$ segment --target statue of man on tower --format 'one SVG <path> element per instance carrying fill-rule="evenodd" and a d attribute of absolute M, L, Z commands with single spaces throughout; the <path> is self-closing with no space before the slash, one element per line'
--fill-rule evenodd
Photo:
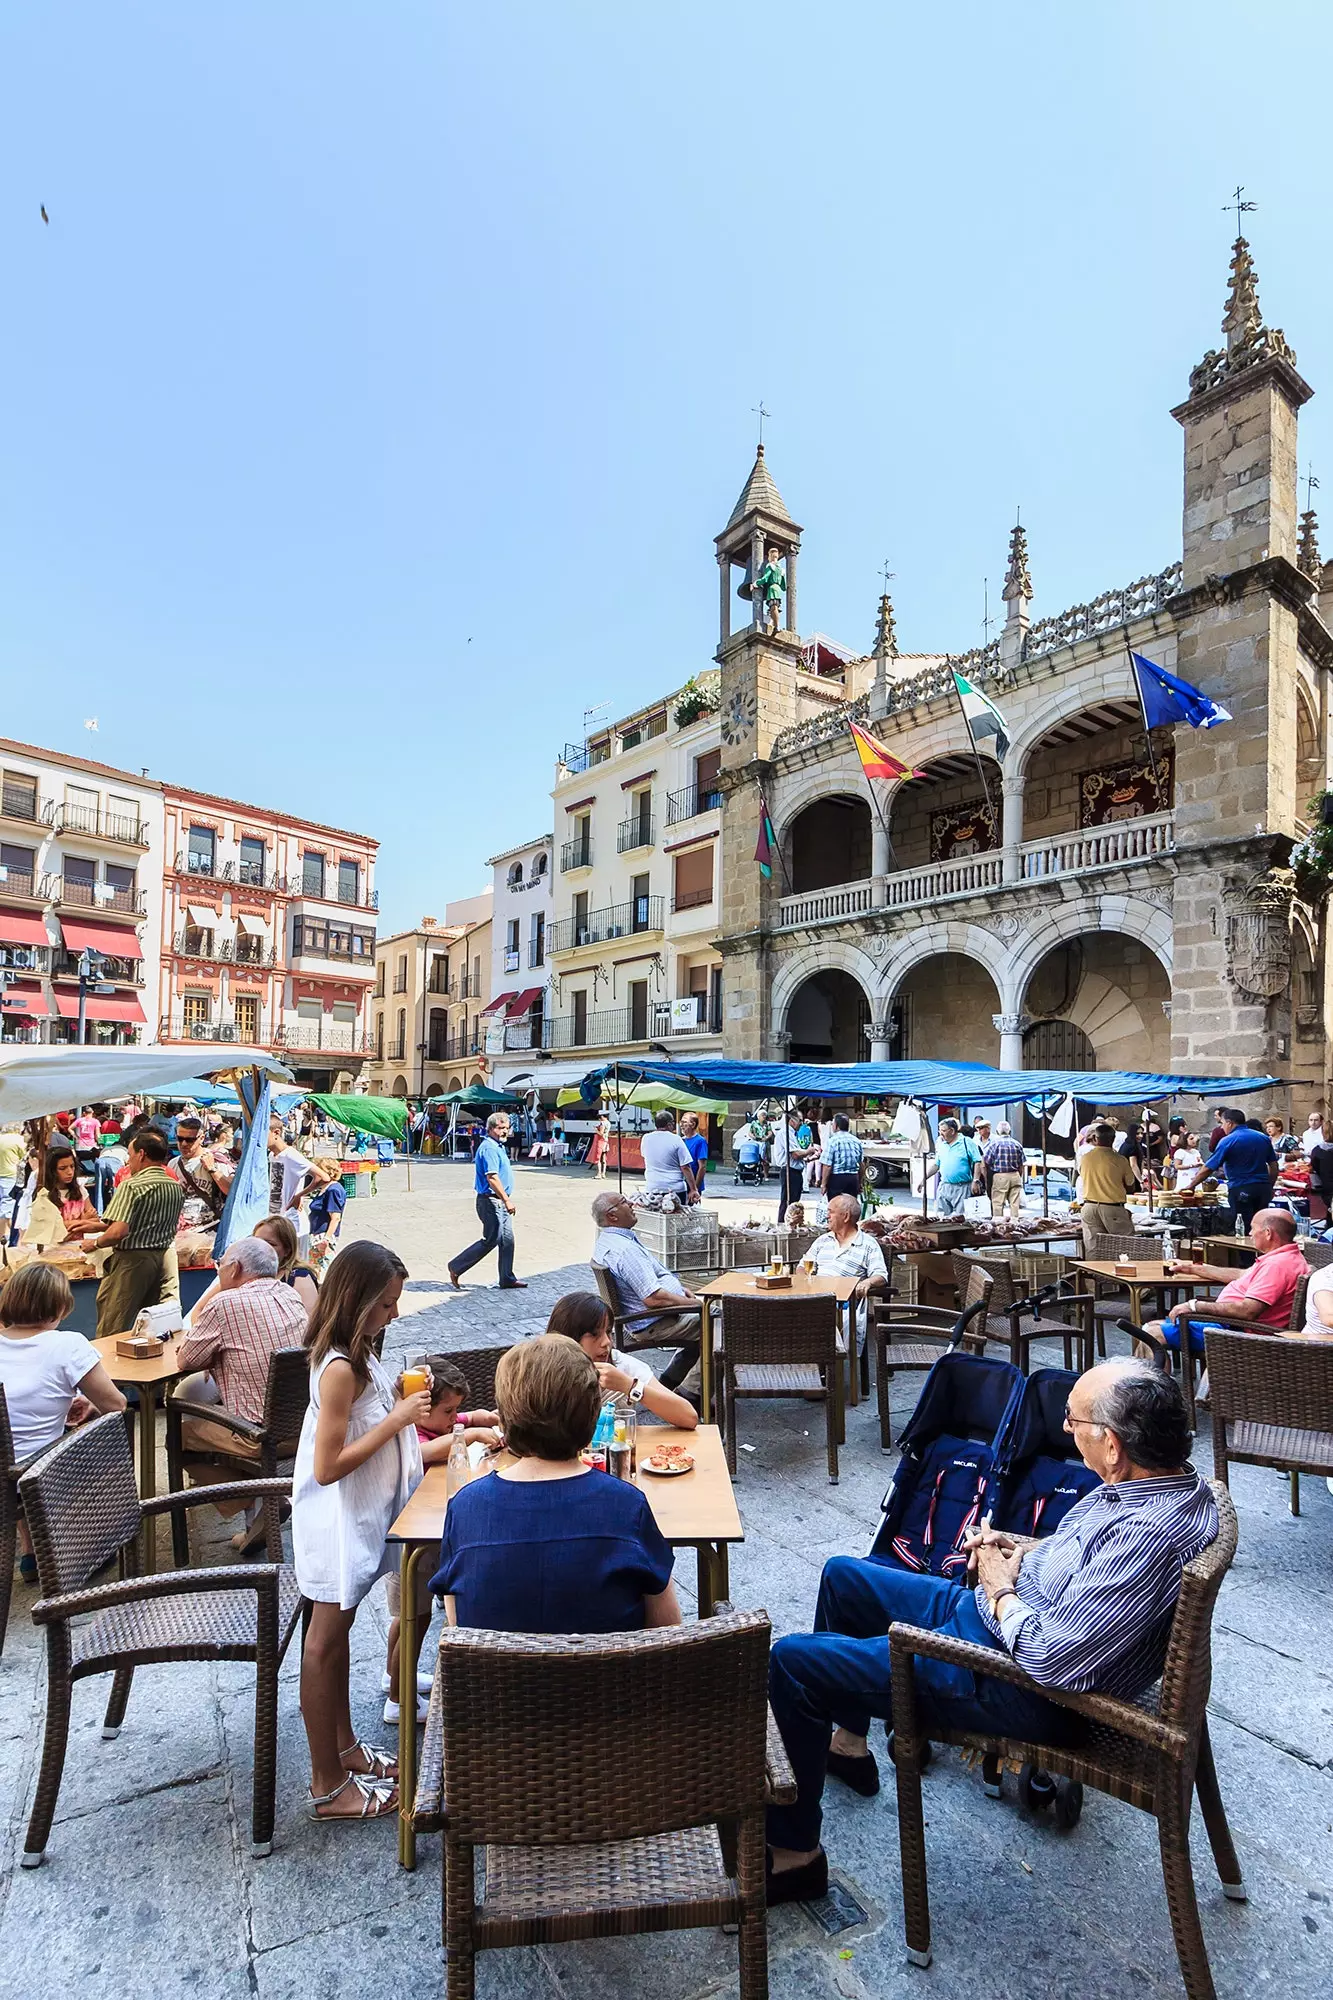
<path fill-rule="evenodd" d="M 781 615 L 781 600 L 787 588 L 785 572 L 778 566 L 781 560 L 780 551 L 775 545 L 767 549 L 767 557 L 755 580 L 753 588 L 763 604 L 763 623 L 769 637 L 775 637 L 780 629 Z"/>

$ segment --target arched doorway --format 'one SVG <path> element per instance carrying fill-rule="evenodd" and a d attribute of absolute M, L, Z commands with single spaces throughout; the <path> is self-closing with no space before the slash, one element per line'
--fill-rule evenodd
<path fill-rule="evenodd" d="M 841 884 L 862 881 L 871 875 L 872 865 L 870 804 L 863 798 L 839 795 L 818 799 L 794 817 L 783 838 L 790 880 L 790 893 L 799 894 Z"/>
<path fill-rule="evenodd" d="M 903 977 L 889 1012 L 894 1031 L 890 1044 L 892 1059 L 924 1061 L 967 1061 L 998 1065 L 1000 1036 L 993 1019 L 1002 1002 L 989 970 L 976 959 L 961 953 L 940 953 L 922 960 Z"/>
<path fill-rule="evenodd" d="M 786 1028 L 790 1038 L 790 1060 L 794 1062 L 844 1063 L 866 1061 L 870 1049 L 864 1032 L 869 1020 L 869 1002 L 860 984 L 849 974 L 839 969 L 824 969 L 806 980 L 796 991 L 787 1010 Z"/>
<path fill-rule="evenodd" d="M 1078 1031 L 1078 1045 L 1089 1059 L 1079 1063 L 1050 1062 L 1042 1066 L 1160 1072 L 1170 1069 L 1170 1023 L 1164 1007 L 1171 997 L 1168 973 L 1150 945 L 1114 930 L 1082 933 L 1055 945 L 1038 961 L 1027 982 L 1020 1009 L 1034 1024 L 1047 1027 L 1047 1046 L 1074 1047 L 1070 1031 Z"/>
<path fill-rule="evenodd" d="M 406 1077 L 400 1074 L 394 1080 L 392 1086 L 392 1095 L 406 1098 L 408 1089 Z"/>
<path fill-rule="evenodd" d="M 1070 1020 L 1051 1018 L 1034 1022 L 1023 1032 L 1023 1069 L 1034 1071 L 1076 1071 L 1095 1070 L 1098 1066 L 1094 1047 L 1085 1032 Z M 1091 1103 L 1076 1098 L 1070 1138 L 1056 1145 L 1054 1150 L 1061 1154 L 1072 1150 L 1072 1135 L 1086 1123 L 1094 1107 Z M 1040 1146 L 1042 1139 L 1042 1121 L 1025 1106 L 1022 1115 L 1022 1142 L 1029 1147 Z"/>

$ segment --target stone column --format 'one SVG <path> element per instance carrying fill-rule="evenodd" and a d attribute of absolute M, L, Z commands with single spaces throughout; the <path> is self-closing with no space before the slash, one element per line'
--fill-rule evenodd
<path fill-rule="evenodd" d="M 1005 884 L 1021 881 L 1021 857 L 1020 850 L 1023 832 L 1024 777 L 1020 773 L 1006 774 L 1002 778 L 1002 880 Z"/>
<path fill-rule="evenodd" d="M 890 863 L 890 849 L 888 833 L 876 810 L 872 815 L 872 907 L 884 907 L 887 901 L 886 879 Z"/>
<path fill-rule="evenodd" d="M 886 1014 L 880 1018 L 873 1018 L 866 1028 L 865 1033 L 870 1045 L 869 1060 L 874 1063 L 885 1063 L 891 1060 L 890 1052 L 892 1027 L 891 1017 Z"/>
<path fill-rule="evenodd" d="M 719 554 L 718 558 L 720 582 L 719 612 L 720 616 L 719 647 L 725 646 L 730 636 L 731 624 L 731 606 L 730 595 L 731 561 L 727 555 Z"/>
<path fill-rule="evenodd" d="M 1023 1035 L 1031 1019 L 1022 1013 L 1005 1014 L 997 1013 L 992 1016 L 993 1024 L 1000 1036 L 1000 1047 L 999 1068 L 1005 1071 L 1018 1071 L 1023 1069 Z"/>
<path fill-rule="evenodd" d="M 787 584 L 785 625 L 787 629 L 799 633 L 797 618 L 796 578 L 797 550 L 793 547 L 788 550 L 786 558 L 786 572 Z"/>

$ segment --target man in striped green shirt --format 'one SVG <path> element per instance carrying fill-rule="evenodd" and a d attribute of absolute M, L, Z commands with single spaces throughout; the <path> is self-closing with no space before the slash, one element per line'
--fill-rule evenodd
<path fill-rule="evenodd" d="M 113 1248 L 98 1291 L 98 1333 L 100 1337 L 128 1332 L 142 1307 L 160 1302 L 163 1295 L 167 1251 L 173 1245 L 185 1194 L 183 1184 L 165 1171 L 169 1150 L 165 1136 L 148 1127 L 128 1146 L 128 1176 L 115 1192 L 105 1212 L 103 1229 L 97 1237 L 84 1240 L 89 1248 Z"/>

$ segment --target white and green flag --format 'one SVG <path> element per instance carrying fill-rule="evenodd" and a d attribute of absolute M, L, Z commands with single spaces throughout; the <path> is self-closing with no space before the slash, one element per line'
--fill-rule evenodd
<path fill-rule="evenodd" d="M 991 701 L 957 670 L 953 670 L 953 676 L 962 709 L 975 752 L 985 742 L 997 759 L 1002 761 L 1009 747 L 1009 736 L 1002 714 Z"/>

